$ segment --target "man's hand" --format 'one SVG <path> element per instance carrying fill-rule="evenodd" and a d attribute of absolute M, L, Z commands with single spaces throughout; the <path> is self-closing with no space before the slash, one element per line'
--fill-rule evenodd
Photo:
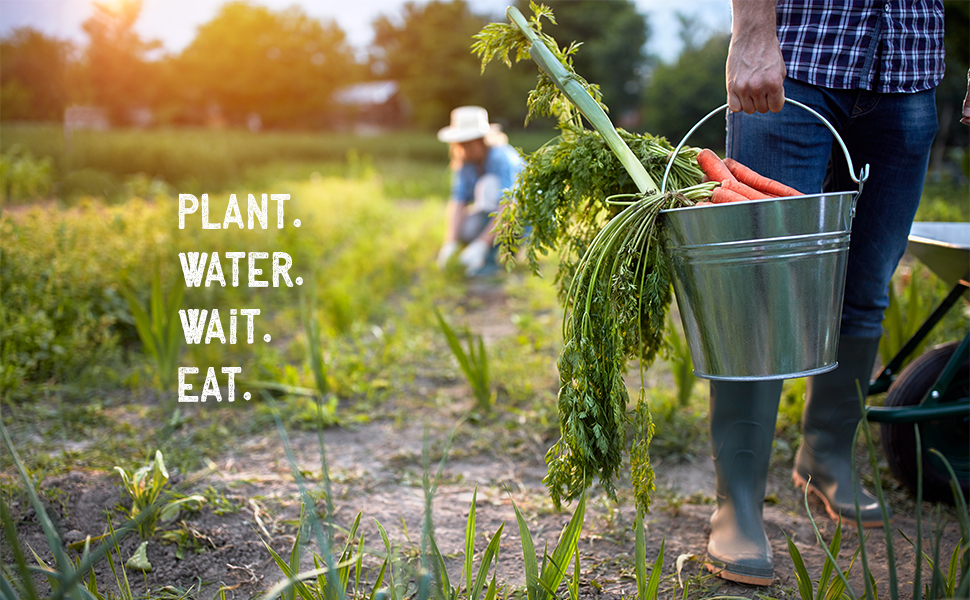
<path fill-rule="evenodd" d="M 776 32 L 775 0 L 733 0 L 732 38 L 726 65 L 726 78 L 729 109 L 734 112 L 743 111 L 748 114 L 756 112 L 779 112 L 784 106 L 784 82 L 786 71 Z"/>
<path fill-rule="evenodd" d="M 466 275 L 471 276 L 481 269 L 484 265 L 488 254 L 490 250 L 490 244 L 481 239 L 476 239 L 469 244 L 459 255 L 459 260 L 466 268 Z"/>

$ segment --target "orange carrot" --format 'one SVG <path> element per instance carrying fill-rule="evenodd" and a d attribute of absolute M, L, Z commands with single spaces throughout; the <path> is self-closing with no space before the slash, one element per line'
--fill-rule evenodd
<path fill-rule="evenodd" d="M 726 180 L 721 182 L 721 187 L 739 194 L 750 200 L 755 200 L 772 198 L 773 196 L 763 193 L 739 181 Z"/>
<path fill-rule="evenodd" d="M 803 194 L 791 187 L 769 178 L 761 175 L 748 167 L 732 159 L 728 158 L 723 161 L 725 165 L 737 180 L 759 191 L 776 197 L 799 196 Z"/>
<path fill-rule="evenodd" d="M 742 195 L 729 189 L 722 187 L 717 187 L 712 191 L 711 202 L 715 204 L 743 201 L 749 200 Z"/>
<path fill-rule="evenodd" d="M 708 176 L 711 181 L 716 181 L 721 182 L 725 180 L 737 180 L 724 163 L 713 151 L 705 148 L 698 152 L 696 158 L 698 164 L 704 173 Z"/>

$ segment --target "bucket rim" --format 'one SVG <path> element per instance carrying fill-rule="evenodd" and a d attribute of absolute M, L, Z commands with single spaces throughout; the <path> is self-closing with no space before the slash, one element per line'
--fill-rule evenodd
<path fill-rule="evenodd" d="M 826 192 L 814 194 L 805 194 L 797 196 L 791 196 L 752 200 L 747 200 L 743 202 L 730 202 L 715 204 L 696 205 L 661 210 L 659 214 L 672 213 L 702 209 L 708 210 L 716 208 L 752 206 L 754 204 L 759 204 L 780 201 L 791 201 L 807 199 L 816 199 L 826 197 L 847 195 L 859 195 L 858 189 L 838 192 Z"/>
<path fill-rule="evenodd" d="M 702 373 L 697 370 L 692 371 L 696 377 L 713 381 L 731 381 L 738 382 L 769 381 L 809 377 L 829 372 L 835 370 L 838 366 L 837 361 L 822 367 L 782 374 L 759 375 L 739 376 L 725 376 Z"/>

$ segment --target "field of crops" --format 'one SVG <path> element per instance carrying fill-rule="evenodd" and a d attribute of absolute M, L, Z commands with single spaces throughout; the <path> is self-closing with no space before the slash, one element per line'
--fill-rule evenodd
<path fill-rule="evenodd" d="M 683 369 L 689 360 L 676 326 L 667 355 L 648 372 L 646 381 L 656 434 L 650 449 L 658 478 L 652 513 L 637 518 L 628 483 L 614 504 L 597 488 L 558 514 L 542 484 L 545 452 L 558 436 L 556 359 L 561 349 L 561 310 L 552 284 L 555 256 L 542 262 L 545 278 L 534 277 L 522 264 L 484 280 L 434 268 L 448 189 L 447 150 L 430 135 L 403 133 L 377 137 L 201 131 L 80 131 L 68 140 L 55 125 L 4 125 L 0 174 L 0 386 L 4 449 L 0 454 L 3 577 L 25 592 L 98 586 L 92 597 L 193 598 L 274 596 L 312 598 L 580 598 L 752 596 L 754 589 L 713 579 L 701 565 L 714 490 L 706 420 L 707 386 Z M 819 583 L 826 558 L 800 495 L 790 486 L 789 469 L 798 442 L 804 379 L 785 383 L 766 512 L 779 577 L 767 597 L 804 597 L 804 578 Z M 915 262 L 906 261 L 895 281 L 894 340 L 918 324 L 948 287 Z M 872 573 L 886 598 L 898 571 L 903 597 L 911 592 L 916 551 L 898 532 L 887 545 L 880 531 L 866 542 Z M 918 220 L 970 219 L 964 184 L 943 180 L 928 184 Z M 902 533 L 915 540 L 922 510 L 878 458 L 877 469 L 864 468 L 865 482 L 881 481 Z M 966 559 L 959 508 L 943 507 L 923 527 L 940 522 L 942 561 Z M 842 535 L 841 570 L 861 543 L 856 531 L 819 520 L 825 544 Z M 967 314 L 953 311 L 929 343 L 953 339 L 966 328 Z M 942 568 L 938 582 L 924 560 L 923 583 L 954 591 L 958 577 Z M 534 151 L 548 135 L 512 135 L 512 143 Z M 864 568 L 856 563 L 847 579 L 857 591 L 864 587 Z M 784 536 L 791 537 L 808 570 L 800 574 Z M 196 265 L 200 284 L 187 285 L 183 264 Z M 198 342 L 185 344 L 186 326 L 196 328 Z"/>

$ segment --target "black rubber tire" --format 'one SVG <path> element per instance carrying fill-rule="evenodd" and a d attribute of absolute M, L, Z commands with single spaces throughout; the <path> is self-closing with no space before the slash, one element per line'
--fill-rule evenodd
<path fill-rule="evenodd" d="M 964 498 L 970 498 L 970 417 L 962 415 L 954 418 L 920 422 L 919 426 L 922 443 L 923 493 L 924 500 L 954 504 L 954 499 L 950 483 L 951 477 L 938 458 L 929 454 L 929 448 L 936 448 L 942 452 L 956 473 L 958 484 L 963 490 Z M 960 343 L 953 342 L 938 346 L 922 354 L 903 370 L 890 387 L 884 402 L 885 407 L 913 406 L 920 403 L 935 383 Z M 881 424 L 882 446 L 891 470 L 915 495 L 917 488 L 916 440 L 912 424 Z M 951 384 L 944 392 L 941 403 L 967 397 L 970 386 L 970 364 L 966 363 L 960 366 Z"/>

